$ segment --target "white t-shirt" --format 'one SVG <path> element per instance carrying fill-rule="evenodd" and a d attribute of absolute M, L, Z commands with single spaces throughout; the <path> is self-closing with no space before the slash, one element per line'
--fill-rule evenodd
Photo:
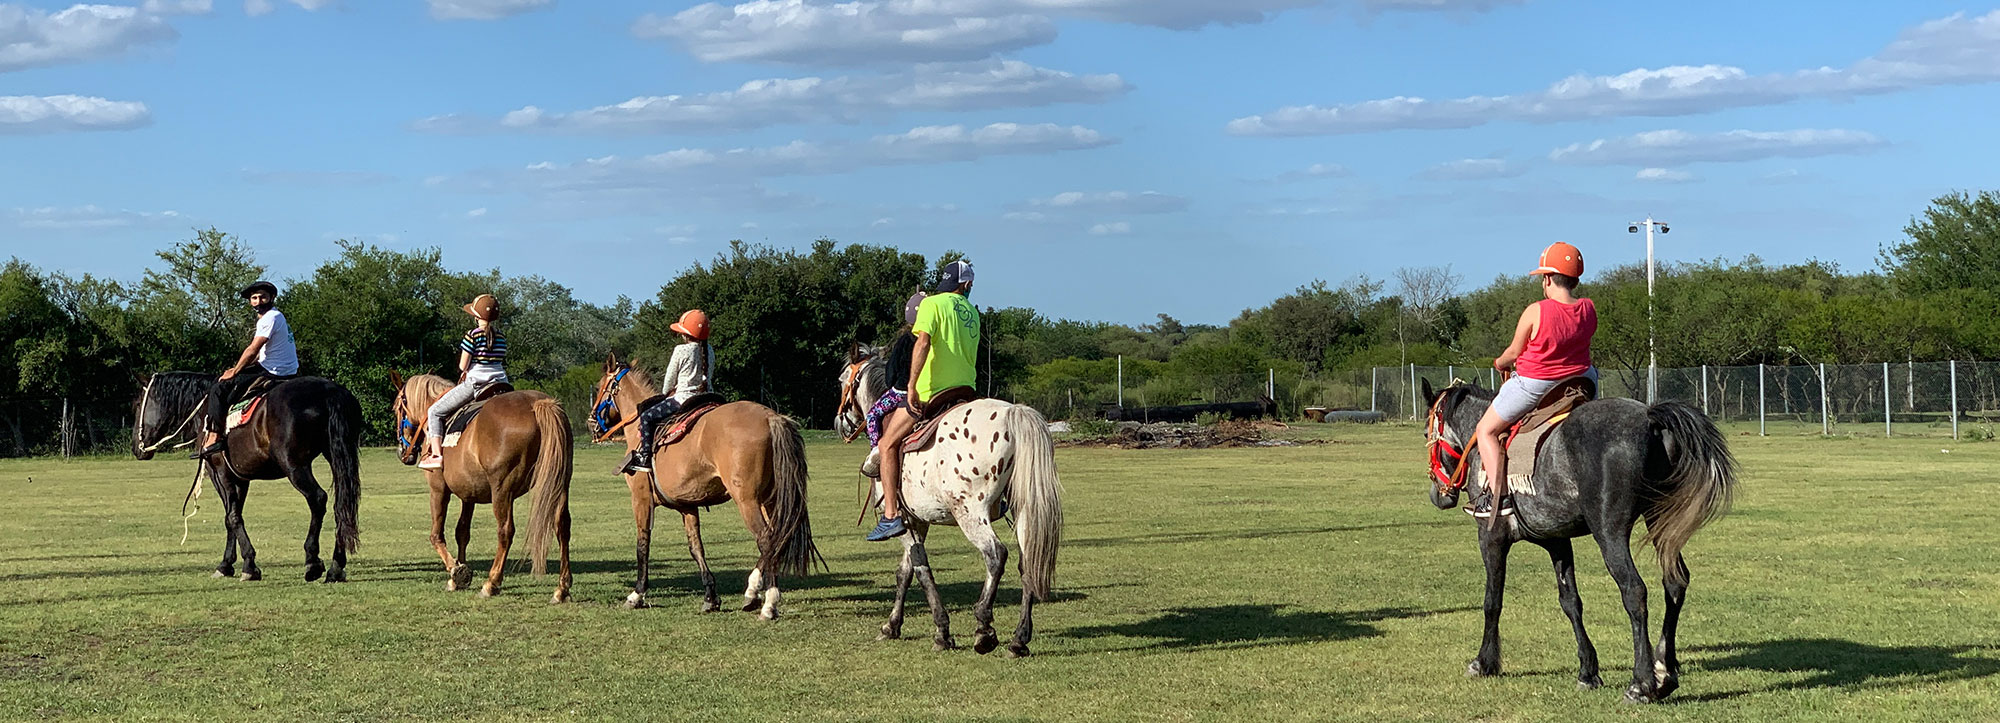
<path fill-rule="evenodd" d="M 707 345 L 689 342 L 675 346 L 665 374 L 666 392 L 677 402 L 685 402 L 694 395 L 710 391 L 710 376 L 708 372 L 714 368 L 714 353 L 712 347 L 708 347 L 707 362 L 702 369 L 697 369 L 697 351 Z"/>
<path fill-rule="evenodd" d="M 267 338 L 267 343 L 259 350 L 258 361 L 271 375 L 287 376 L 297 374 L 299 365 L 295 345 L 287 322 L 281 312 L 274 308 L 259 315 L 253 336 Z"/>

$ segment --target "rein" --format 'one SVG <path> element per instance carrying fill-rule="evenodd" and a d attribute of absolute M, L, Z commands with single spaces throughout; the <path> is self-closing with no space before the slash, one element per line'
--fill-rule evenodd
<path fill-rule="evenodd" d="M 615 407 L 615 400 L 618 389 L 625 376 L 631 371 L 631 367 L 627 366 L 617 372 L 606 386 L 601 401 L 592 408 L 592 422 L 599 429 L 607 429 L 610 424 L 606 413 Z"/>
<path fill-rule="evenodd" d="M 172 430 L 149 446 L 143 447 L 142 451 L 153 453 L 158 451 L 168 443 L 176 439 L 199 414 L 202 410 L 202 404 L 196 404 L 185 419 Z M 155 379 L 149 378 L 142 396 L 139 413 L 143 416 L 150 401 L 150 395 Z M 188 446 L 194 442 L 194 438 L 190 438 L 185 442 L 173 448 L 178 448 Z"/>
<path fill-rule="evenodd" d="M 1464 488 L 1469 465 L 1469 451 L 1455 448 L 1445 440 L 1442 407 L 1447 394 L 1440 394 L 1438 400 L 1433 404 L 1428 416 L 1427 433 L 1429 440 L 1429 462 L 1431 475 L 1440 493 L 1456 495 Z"/>
<path fill-rule="evenodd" d="M 842 386 L 840 403 L 836 411 L 836 416 L 843 415 L 850 405 L 854 405 L 859 412 L 865 417 L 865 411 L 859 409 L 859 401 L 856 397 L 861 379 L 862 368 L 868 363 L 869 359 L 865 358 L 848 365 L 848 380 Z M 843 436 L 845 443 L 852 443 L 858 438 L 865 425 L 865 419 L 863 425 L 857 425 Z"/>

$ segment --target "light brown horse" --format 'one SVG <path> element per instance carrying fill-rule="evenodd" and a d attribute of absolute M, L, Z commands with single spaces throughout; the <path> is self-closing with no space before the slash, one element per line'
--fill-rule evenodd
<path fill-rule="evenodd" d="M 572 474 L 573 437 L 566 413 L 557 399 L 539 391 L 515 391 L 492 397 L 461 435 L 456 445 L 443 448 L 443 467 L 424 471 L 430 489 L 432 524 L 431 541 L 451 577 L 445 589 L 458 590 L 470 585 L 473 570 L 464 563 L 474 505 L 491 503 L 497 523 L 498 547 L 479 597 L 488 597 L 499 591 L 514 532 L 513 504 L 516 499 L 534 491 L 528 530 L 529 554 L 535 576 L 545 572 L 549 533 L 553 531 L 560 547 L 559 581 L 551 603 L 566 602 L 571 589 L 569 487 Z M 392 371 L 390 381 L 399 389 L 394 408 L 398 420 L 397 437 L 403 464 L 415 465 L 422 447 L 424 419 L 431 404 L 454 385 L 438 376 L 422 374 L 405 380 Z M 444 522 L 451 494 L 462 500 L 456 531 L 457 558 L 448 553 L 444 537 Z"/>
<path fill-rule="evenodd" d="M 654 507 L 663 506 L 680 513 L 689 548 L 704 588 L 703 612 L 718 610 L 720 605 L 700 535 L 699 509 L 733 499 L 759 548 L 759 561 L 749 576 L 741 611 L 759 610 L 761 619 L 775 619 L 780 595 L 778 575 L 804 575 L 819 555 L 812 539 L 807 502 L 807 470 L 800 432 L 793 420 L 752 401 L 726 403 L 702 416 L 683 439 L 655 449 L 653 471 L 626 475 L 637 529 L 637 579 L 625 603 L 628 608 L 645 608 Z M 592 430 L 602 442 L 623 430 L 628 451 L 636 449 L 640 435 L 624 422 L 638 418 L 638 404 L 658 394 L 656 385 L 636 364 L 620 363 L 615 354 L 608 357 L 593 396 Z"/>

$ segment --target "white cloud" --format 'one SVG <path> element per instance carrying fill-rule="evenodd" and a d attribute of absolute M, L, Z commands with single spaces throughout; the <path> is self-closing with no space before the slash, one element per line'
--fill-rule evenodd
<path fill-rule="evenodd" d="M 1129 222 L 1119 221 L 1121 222 L 1101 223 L 1091 226 L 1088 232 L 1092 235 L 1122 235 L 1130 233 L 1131 227 Z"/>
<path fill-rule="evenodd" d="M 1072 191 L 1057 194 L 1049 198 L 1030 200 L 1014 206 L 1017 212 L 1008 215 L 1015 220 L 1045 221 L 1050 213 L 1131 214 L 1160 214 L 1181 211 L 1190 206 L 1187 198 L 1150 191 L 1135 193 L 1122 191 L 1100 192 L 1084 192 Z"/>
<path fill-rule="evenodd" d="M 150 212 L 106 209 L 93 205 L 74 207 L 15 208 L 7 216 L 20 229 L 56 231 L 89 230 L 127 227 L 170 222 L 185 222 L 186 217 L 176 211 Z"/>
<path fill-rule="evenodd" d="M 397 180 L 393 175 L 363 171 L 260 171 L 245 168 L 241 174 L 245 181 L 254 183 L 311 186 L 363 186 L 384 184 Z"/>
<path fill-rule="evenodd" d="M 244 9 L 246 14 L 253 17 L 267 14 L 275 10 L 273 0 L 245 0 Z M 284 0 L 284 1 L 310 12 L 334 5 L 339 0 Z"/>
<path fill-rule="evenodd" d="M 441 20 L 493 20 L 542 9 L 553 7 L 556 0 L 427 0 L 431 17 Z"/>
<path fill-rule="evenodd" d="M 1685 171 L 1661 168 L 1644 168 L 1635 173 L 1635 180 L 1644 182 L 1663 183 L 1684 183 L 1699 180 L 1693 173 Z"/>
<path fill-rule="evenodd" d="M 1280 184 L 1319 179 L 1342 178 L 1352 175 L 1350 170 L 1338 164 L 1316 163 L 1302 169 L 1288 171 L 1261 182 L 1271 184 Z"/>
<path fill-rule="evenodd" d="M 1021 13 L 978 15 L 960 12 L 980 0 L 872 0 L 835 4 L 790 0 L 757 0 L 729 7 L 713 3 L 699 5 L 669 16 L 645 15 L 632 27 L 638 37 L 673 41 L 704 62 L 756 61 L 839 66 L 884 63 L 976 60 L 998 53 L 1051 42 L 1057 35 L 1055 23 L 1045 16 Z"/>
<path fill-rule="evenodd" d="M 870 224 L 870 228 L 881 228 L 891 226 L 895 224 L 895 219 L 891 217 L 883 217 L 875 220 Z"/>
<path fill-rule="evenodd" d="M 1131 87 L 1116 75 L 1077 75 L 1028 65 L 1018 61 L 994 61 L 980 63 L 923 65 L 906 72 L 879 75 L 752 80 L 734 90 L 699 94 L 639 97 L 621 103 L 571 112 L 553 112 L 529 105 L 492 120 L 457 115 L 435 116 L 414 123 L 417 130 L 453 133 L 512 131 L 587 134 L 627 134 L 732 132 L 786 123 L 857 122 L 901 111 L 960 111 L 1029 107 L 1071 102 L 1100 102 L 1122 95 Z"/>
<path fill-rule="evenodd" d="M 861 142 L 793 142 L 778 146 L 725 149 L 684 148 L 641 157 L 606 156 L 567 164 L 540 162 L 518 170 L 466 174 L 444 180 L 442 186 L 465 191 L 586 191 L 628 188 L 682 187 L 751 182 L 762 177 L 835 174 L 871 167 L 966 161 L 990 156 L 1036 154 L 1093 148 L 1113 144 L 1118 140 L 1081 126 L 994 124 L 974 129 L 959 125 L 918 127 L 901 134 L 883 135 Z"/>
<path fill-rule="evenodd" d="M 150 124 L 150 111 L 144 103 L 112 100 L 102 98 L 71 95 L 51 96 L 0 96 L 0 135 L 15 134 L 37 134 L 97 130 L 121 130 L 141 127 Z"/>
<path fill-rule="evenodd" d="M 1362 4 L 1365 9 L 1376 12 L 1391 10 L 1418 11 L 1454 11 L 1485 12 L 1505 6 L 1524 4 L 1527 0 L 1362 0 Z"/>
<path fill-rule="evenodd" d="M 163 19 L 134 7 L 80 4 L 54 13 L 10 4 L 0 4 L 0 72 L 10 71 L 111 57 L 141 45 L 173 41 L 178 35 Z"/>
<path fill-rule="evenodd" d="M 476 219 L 487 215 L 488 209 L 484 207 L 481 207 L 470 210 L 465 213 L 465 218 L 470 219 Z"/>
<path fill-rule="evenodd" d="M 157 15 L 206 15 L 213 11 L 212 0 L 145 0 L 139 8 L 146 13 Z"/>
<path fill-rule="evenodd" d="M 1699 162 L 1736 162 L 1778 157 L 1805 157 L 1866 152 L 1886 145 L 1883 140 L 1871 134 L 1850 130 L 1799 129 L 1771 132 L 1737 130 L 1720 133 L 1697 134 L 1679 130 L 1651 131 L 1624 137 L 1574 144 L 1552 151 L 1549 156 L 1552 161 L 1590 165 L 1627 165 L 1657 167 L 1673 167 Z"/>
<path fill-rule="evenodd" d="M 1231 134 L 1265 136 L 1330 135 L 1400 129 L 1468 128 L 1499 120 L 1545 123 L 1607 117 L 1690 115 L 1731 108 L 1779 104 L 1806 98 L 1830 98 L 1894 92 L 1927 86 L 1982 83 L 2000 80 L 2000 9 L 1971 19 L 1961 13 L 1906 29 L 1883 50 L 1844 69 L 1822 68 L 1754 75 L 1737 66 L 1709 65 L 1638 69 L 1611 76 L 1572 75 L 1540 91 L 1516 95 L 1475 96 L 1440 101 L 1405 96 L 1328 106 L 1294 106 L 1231 121 L 1226 128 Z"/>
<path fill-rule="evenodd" d="M 1504 159 L 1496 158 L 1482 158 L 1478 159 L 1463 159 L 1440 164 L 1421 172 L 1418 177 L 1427 180 L 1464 181 L 1477 180 L 1486 180 L 1515 177 L 1524 174 L 1528 168 L 1522 165 L 1511 163 Z"/>
<path fill-rule="evenodd" d="M 1323 0 L 999 0 L 985 4 L 990 7 L 1009 8 L 1088 18 L 1102 21 L 1146 25 L 1178 30 L 1190 30 L 1213 24 L 1234 25 L 1262 23 L 1278 12 L 1323 4 Z"/>

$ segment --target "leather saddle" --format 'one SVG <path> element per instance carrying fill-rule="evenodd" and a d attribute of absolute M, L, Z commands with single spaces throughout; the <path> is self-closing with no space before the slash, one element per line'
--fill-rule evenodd
<path fill-rule="evenodd" d="M 481 410 L 486 402 L 497 396 L 516 391 L 509 382 L 495 382 L 475 387 L 473 398 L 445 419 L 443 433 L 445 437 L 445 446 L 456 446 L 457 435 L 462 434 Z"/>
<path fill-rule="evenodd" d="M 275 376 L 265 375 L 255 379 L 241 392 L 239 398 L 230 406 L 226 421 L 225 431 L 234 429 L 248 422 L 260 407 L 262 398 L 270 391 L 285 382 L 298 378 L 298 375 L 284 376 Z"/>
<path fill-rule="evenodd" d="M 953 409 L 981 398 L 974 387 L 962 386 L 941 391 L 919 409 L 913 403 L 911 410 L 917 421 L 917 425 L 901 445 L 901 454 L 908 454 L 924 450 L 935 443 L 940 421 Z"/>
<path fill-rule="evenodd" d="M 1535 407 L 1511 428 L 1506 440 L 1507 454 L 1507 473 L 1509 489 L 1515 491 L 1531 491 L 1532 476 L 1539 451 L 1547 436 L 1568 419 L 1575 407 L 1597 398 L 1597 383 L 1587 376 L 1573 376 L 1560 381 L 1542 396 Z"/>
<path fill-rule="evenodd" d="M 728 401 L 720 394 L 711 392 L 698 394 L 689 398 L 677 412 L 663 420 L 655 427 L 655 449 L 661 448 L 679 441 L 687 435 L 699 419 Z M 662 395 L 647 400 L 639 405 L 640 414 L 659 402 L 665 401 L 666 397 Z"/>

